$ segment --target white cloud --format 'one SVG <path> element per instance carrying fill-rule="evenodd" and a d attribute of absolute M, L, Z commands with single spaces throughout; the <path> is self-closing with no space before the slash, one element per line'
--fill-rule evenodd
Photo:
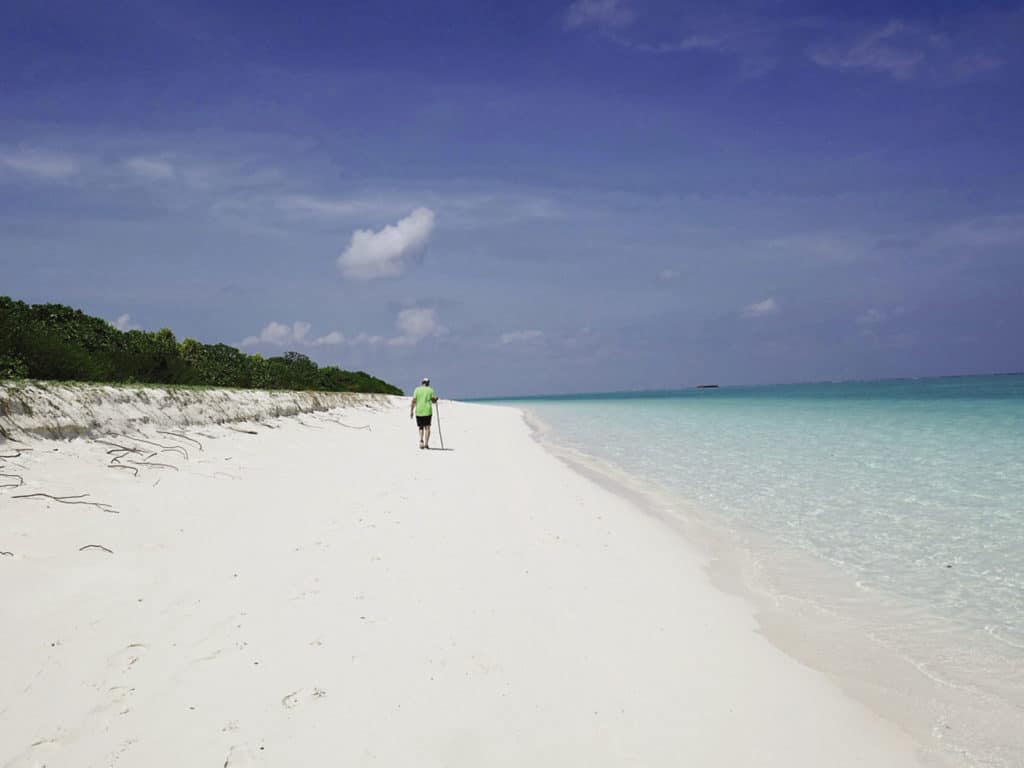
<path fill-rule="evenodd" d="M 666 281 L 673 280 L 679 276 L 678 270 L 669 268 L 660 270 L 657 275 L 659 280 Z"/>
<path fill-rule="evenodd" d="M 309 322 L 297 321 L 289 324 L 272 321 L 265 326 L 258 335 L 246 337 L 239 346 L 250 347 L 260 345 L 302 347 L 318 347 L 326 345 L 370 346 L 385 345 L 395 347 L 411 347 L 426 339 L 441 336 L 447 333 L 447 329 L 440 322 L 434 309 L 413 307 L 400 311 L 396 319 L 397 335 L 391 337 L 362 333 L 350 337 L 336 330 L 318 337 L 310 337 L 312 326 Z"/>
<path fill-rule="evenodd" d="M 62 180 L 78 174 L 80 170 L 80 163 L 77 158 L 69 155 L 40 150 L 26 149 L 21 148 L 0 153 L 0 167 L 14 172 L 44 180 Z"/>
<path fill-rule="evenodd" d="M 112 324 L 116 328 L 121 331 L 142 330 L 140 326 L 133 324 L 129 314 L 126 313 L 119 316 Z"/>
<path fill-rule="evenodd" d="M 618 29 L 629 25 L 633 19 L 633 14 L 624 1 L 616 0 L 576 0 L 566 10 L 564 21 L 565 27 L 570 29 L 588 26 L 592 26 L 604 29 Z"/>
<path fill-rule="evenodd" d="M 531 341 L 543 337 L 543 332 L 533 329 L 527 330 L 520 330 L 503 333 L 500 337 L 500 341 L 502 345 L 514 343 Z"/>
<path fill-rule="evenodd" d="M 741 313 L 744 318 L 754 318 L 768 316 L 778 313 L 780 308 L 774 298 L 768 298 L 762 301 L 753 303 L 743 308 Z"/>
<path fill-rule="evenodd" d="M 309 323 L 304 321 L 296 321 L 291 325 L 271 321 L 262 330 L 258 336 L 248 336 L 241 342 L 241 346 L 245 347 L 263 344 L 277 346 L 286 346 L 284 345 L 312 347 L 341 344 L 345 342 L 345 336 L 339 331 L 332 331 L 326 335 L 315 338 L 309 338 L 309 332 L 313 326 Z"/>
<path fill-rule="evenodd" d="M 314 340 L 314 345 L 334 345 L 344 343 L 345 339 L 344 335 L 339 331 L 331 331 L 329 333 Z"/>
<path fill-rule="evenodd" d="M 135 175 L 152 180 L 166 180 L 175 177 L 175 167 L 169 162 L 160 158 L 139 156 L 124 160 L 124 166 Z"/>
<path fill-rule="evenodd" d="M 349 247 L 339 256 L 338 264 L 345 278 L 365 280 L 399 276 L 404 270 L 408 261 L 420 254 L 426 246 L 434 227 L 435 217 L 434 212 L 427 208 L 418 208 L 394 225 L 389 225 L 376 232 L 372 230 L 358 230 L 354 232 Z"/>
<path fill-rule="evenodd" d="M 395 336 L 391 337 L 361 333 L 347 340 L 349 345 L 385 345 L 395 347 L 408 347 L 413 346 L 427 338 L 437 337 L 446 334 L 448 329 L 441 324 L 434 309 L 413 307 L 400 311 L 396 319 L 396 327 L 399 333 Z"/>
<path fill-rule="evenodd" d="M 424 339 L 444 335 L 448 330 L 440 323 L 435 310 L 428 308 L 409 308 L 400 311 L 396 321 L 396 325 L 400 333 L 395 337 L 388 339 L 387 343 L 392 346 L 412 346 Z"/>

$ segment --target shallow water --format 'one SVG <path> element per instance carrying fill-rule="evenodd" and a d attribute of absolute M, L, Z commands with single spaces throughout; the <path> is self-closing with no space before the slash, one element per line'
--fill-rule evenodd
<path fill-rule="evenodd" d="M 1016 746 L 983 729 L 1024 725 L 1019 709 L 1024 665 L 1024 375 L 991 376 L 532 398 L 505 401 L 525 408 L 551 428 L 550 440 L 604 461 L 638 479 L 676 495 L 682 505 L 696 506 L 736 530 L 738 542 L 750 544 L 763 592 L 813 605 L 820 613 L 843 614 L 867 640 L 895 650 L 922 674 L 946 690 L 963 689 L 971 698 L 936 698 L 933 726 L 941 731 L 958 706 L 974 707 L 974 734 L 965 734 L 960 754 L 975 765 L 1024 765 L 1012 756 Z M 811 575 L 807 563 L 823 565 Z"/>

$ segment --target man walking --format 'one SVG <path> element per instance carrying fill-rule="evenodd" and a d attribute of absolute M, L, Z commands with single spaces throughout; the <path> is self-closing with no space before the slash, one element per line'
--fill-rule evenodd
<path fill-rule="evenodd" d="M 426 376 L 414 391 L 410 406 L 410 419 L 415 414 L 417 424 L 419 431 L 419 449 L 428 449 L 430 436 L 433 409 L 432 404 L 439 401 L 433 389 L 429 386 L 430 380 Z"/>

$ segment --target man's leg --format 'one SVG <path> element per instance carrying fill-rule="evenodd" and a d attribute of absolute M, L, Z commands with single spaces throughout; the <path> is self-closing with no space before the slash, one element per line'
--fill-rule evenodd
<path fill-rule="evenodd" d="M 425 438 L 423 442 L 424 446 L 429 448 L 429 443 L 431 427 L 427 425 L 424 429 Z"/>

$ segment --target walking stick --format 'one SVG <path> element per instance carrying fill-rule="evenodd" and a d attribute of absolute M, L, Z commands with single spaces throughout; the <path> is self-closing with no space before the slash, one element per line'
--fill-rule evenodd
<path fill-rule="evenodd" d="M 440 415 L 439 402 L 435 404 L 435 409 L 438 417 L 437 422 L 437 428 L 442 450 L 444 450 L 444 444 L 442 430 L 441 432 Z"/>

